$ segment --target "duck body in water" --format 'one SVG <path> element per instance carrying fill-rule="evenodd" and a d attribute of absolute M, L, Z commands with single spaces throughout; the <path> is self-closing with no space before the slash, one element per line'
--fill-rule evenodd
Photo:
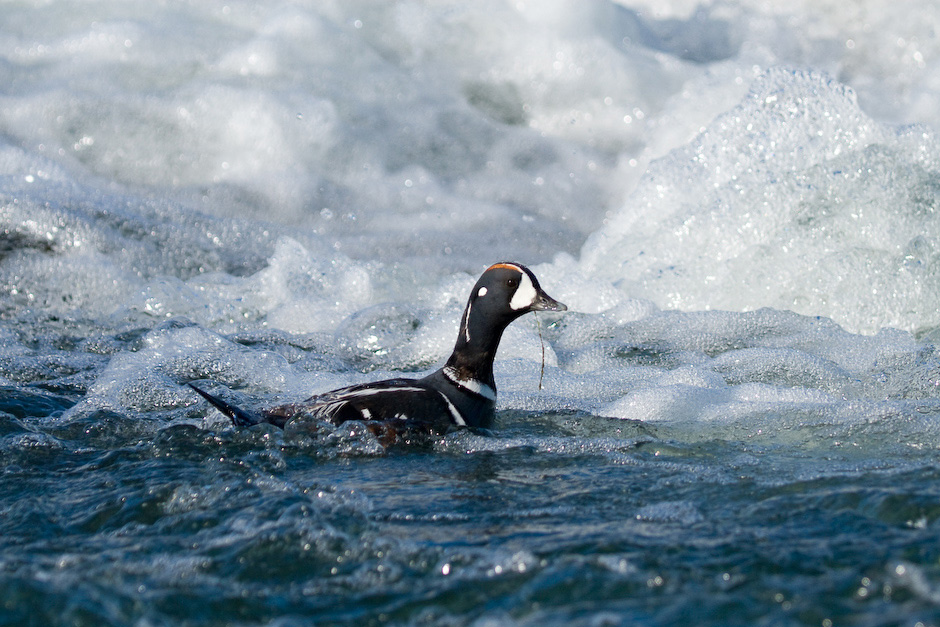
<path fill-rule="evenodd" d="M 455 427 L 490 428 L 494 422 L 496 394 L 493 364 L 503 332 L 514 320 L 531 311 L 564 311 L 568 308 L 544 292 L 534 274 L 520 263 L 502 262 L 489 267 L 473 287 L 463 314 L 457 340 L 453 352 L 443 367 L 420 379 L 396 378 L 351 386 L 316 395 L 305 401 L 256 411 L 239 408 L 189 383 L 192 388 L 239 426 L 269 423 L 282 428 L 291 418 L 302 415 L 338 424 L 351 420 L 365 421 L 369 424 L 444 433 Z"/>

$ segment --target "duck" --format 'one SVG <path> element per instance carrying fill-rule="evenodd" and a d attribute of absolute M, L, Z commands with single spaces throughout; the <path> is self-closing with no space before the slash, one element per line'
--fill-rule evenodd
<path fill-rule="evenodd" d="M 567 310 L 567 306 L 551 297 L 543 290 L 533 272 L 521 263 L 500 262 L 487 267 L 473 287 L 462 315 L 454 350 L 443 366 L 423 378 L 395 378 L 348 386 L 312 396 L 305 401 L 259 410 L 245 409 L 234 405 L 190 382 L 189 386 L 210 404 L 228 417 L 237 428 L 266 423 L 282 428 L 294 417 L 304 416 L 338 425 L 352 420 L 388 430 L 402 429 L 441 434 L 456 428 L 490 429 L 494 424 L 497 393 L 493 370 L 494 360 L 504 331 L 514 321 L 527 313 L 539 311 L 561 312 Z"/>

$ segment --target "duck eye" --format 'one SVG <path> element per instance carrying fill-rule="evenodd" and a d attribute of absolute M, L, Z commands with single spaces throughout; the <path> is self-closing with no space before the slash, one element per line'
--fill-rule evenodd
<path fill-rule="evenodd" d="M 506 281 L 507 286 L 511 288 L 515 288 L 518 284 L 518 280 L 519 279 L 511 278 Z"/>

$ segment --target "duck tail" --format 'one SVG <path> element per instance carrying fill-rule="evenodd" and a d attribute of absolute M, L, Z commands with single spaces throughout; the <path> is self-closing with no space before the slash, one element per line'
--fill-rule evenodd
<path fill-rule="evenodd" d="M 187 385 L 196 392 L 222 413 L 230 418 L 234 426 L 239 427 L 249 427 L 263 422 L 267 422 L 262 415 L 251 411 L 240 408 L 225 401 L 218 397 L 208 393 L 198 387 L 191 382 Z"/>

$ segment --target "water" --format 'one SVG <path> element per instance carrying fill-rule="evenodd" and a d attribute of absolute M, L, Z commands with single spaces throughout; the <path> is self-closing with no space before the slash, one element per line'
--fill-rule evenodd
<path fill-rule="evenodd" d="M 617 624 L 927 625 L 940 623 L 940 498 L 937 443 L 940 435 L 940 185 L 939 9 L 929 2 L 788 3 L 558 2 L 6 3 L 0 13 L 0 625 Z M 527 263 L 570 312 L 521 318 L 506 331 L 496 366 L 500 413 L 493 433 L 461 432 L 384 447 L 360 426 L 233 429 L 184 384 L 210 380 L 246 403 L 274 405 L 359 381 L 429 372 L 449 355 L 468 290 L 484 267 L 503 258 Z"/>

